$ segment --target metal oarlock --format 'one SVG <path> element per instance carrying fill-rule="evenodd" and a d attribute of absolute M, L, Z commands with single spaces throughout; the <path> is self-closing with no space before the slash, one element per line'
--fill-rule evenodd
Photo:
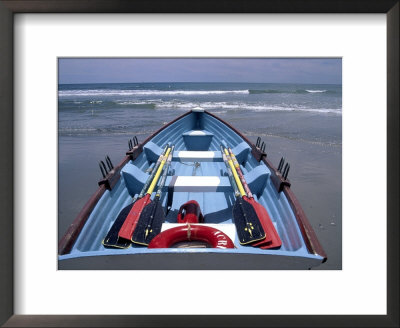
<path fill-rule="evenodd" d="M 260 137 L 257 137 L 257 139 L 255 145 L 256 146 L 252 146 L 252 154 L 257 161 L 260 162 L 263 157 L 267 157 L 267 154 L 265 153 L 266 143 L 263 141 L 262 141 Z"/>
<path fill-rule="evenodd" d="M 131 140 L 130 138 L 128 142 L 129 150 L 131 150 L 135 147 L 139 145 L 138 139 L 135 135 Z"/>
<path fill-rule="evenodd" d="M 278 166 L 277 170 L 280 172 L 283 172 L 281 171 L 282 169 L 285 161 L 284 157 L 281 157 L 281 159 Z"/>
<path fill-rule="evenodd" d="M 118 166 L 115 168 L 108 154 L 105 157 L 105 161 L 101 160 L 99 163 L 100 170 L 102 175 L 102 179 L 98 182 L 98 185 L 105 185 L 106 189 L 111 190 L 115 186 L 119 179 L 120 174 L 119 173 L 121 168 Z"/>
<path fill-rule="evenodd" d="M 128 142 L 129 148 L 127 152 L 126 151 L 126 155 L 130 156 L 131 160 L 133 160 L 135 159 L 142 153 L 143 149 L 143 145 L 139 143 L 138 138 L 135 136 L 133 136 Z"/>
<path fill-rule="evenodd" d="M 261 140 L 261 139 L 262 138 L 258 137 L 257 136 L 256 147 L 259 148 Z"/>
<path fill-rule="evenodd" d="M 107 176 L 108 172 L 109 173 L 104 162 L 102 161 L 100 161 L 101 164 Z"/>
<path fill-rule="evenodd" d="M 110 157 L 107 155 L 107 158 L 112 168 L 114 168 L 114 166 L 111 161 Z"/>
<path fill-rule="evenodd" d="M 103 168 L 101 162 L 99 162 L 99 166 L 104 180 L 105 176 L 106 178 L 106 173 L 105 173 Z"/>
<path fill-rule="evenodd" d="M 284 157 L 282 157 L 279 163 L 277 170 L 281 173 L 282 177 L 282 178 L 286 180 L 290 169 L 290 164 L 288 163 L 284 164 L 286 163 Z M 283 170 L 281 169 L 283 168 Z"/>
<path fill-rule="evenodd" d="M 109 161 L 108 163 L 107 157 L 105 158 L 108 169 L 110 172 L 112 170 L 112 166 L 111 168 Z"/>
<path fill-rule="evenodd" d="M 286 181 L 289 172 L 290 166 L 290 164 L 287 164 L 287 166 L 285 166 L 285 169 L 283 173 L 283 177 Z"/>
<path fill-rule="evenodd" d="M 281 171 L 282 175 L 283 177 L 287 169 L 288 165 L 288 163 L 286 163 L 284 168 L 282 172 Z"/>
<path fill-rule="evenodd" d="M 285 164 L 285 159 L 286 158 L 282 157 L 281 158 L 276 171 L 275 170 L 275 174 L 272 174 L 271 177 L 273 183 L 278 193 L 282 192 L 285 186 L 290 187 L 291 185 L 290 181 L 287 179 L 290 168 L 290 165 L 287 161 Z"/>
<path fill-rule="evenodd" d="M 114 168 L 114 167 L 109 156 L 107 155 L 105 158 L 105 159 L 107 163 L 107 165 L 110 171 Z"/>

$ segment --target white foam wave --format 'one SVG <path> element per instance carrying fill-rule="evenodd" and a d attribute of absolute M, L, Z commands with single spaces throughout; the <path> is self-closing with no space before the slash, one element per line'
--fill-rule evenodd
<path fill-rule="evenodd" d="M 255 102 L 251 103 L 242 101 L 232 101 L 226 102 L 222 101 L 218 102 L 206 101 L 201 102 L 186 101 L 182 99 L 178 99 L 164 100 L 155 98 L 149 99 L 126 99 L 122 98 L 118 100 L 114 100 L 114 104 L 122 106 L 141 106 L 146 107 L 150 106 L 157 110 L 175 110 L 186 111 L 199 106 L 207 110 L 228 112 L 226 111 L 242 111 L 265 112 L 282 111 L 303 112 L 328 113 L 341 114 L 341 108 L 310 108 L 303 105 L 286 103 L 276 104 L 271 104 L 260 102 Z M 95 103 L 101 103 L 101 101 L 92 101 Z M 323 90 L 311 90 L 317 92 Z"/>
<path fill-rule="evenodd" d="M 115 103 L 119 105 L 148 105 L 152 103 L 153 102 L 137 101 L 116 101 Z"/>
<path fill-rule="evenodd" d="M 82 96 L 134 96 L 165 95 L 193 95 L 232 94 L 248 94 L 250 90 L 173 90 L 169 91 L 165 90 L 94 90 L 59 90 L 59 97 Z"/>
<path fill-rule="evenodd" d="M 328 91 L 326 90 L 305 90 L 306 92 L 313 93 L 323 93 Z"/>
<path fill-rule="evenodd" d="M 246 110 L 256 112 L 288 111 L 307 112 L 328 113 L 341 114 L 341 109 L 339 108 L 334 109 L 330 108 L 312 108 L 296 106 L 283 106 L 263 104 L 236 103 L 218 102 L 203 102 L 199 103 L 185 102 L 163 102 L 161 103 L 156 103 L 155 108 L 160 110 L 165 109 L 188 110 L 198 106 L 208 110 L 223 110 L 224 112 L 231 111 L 241 111 Z"/>

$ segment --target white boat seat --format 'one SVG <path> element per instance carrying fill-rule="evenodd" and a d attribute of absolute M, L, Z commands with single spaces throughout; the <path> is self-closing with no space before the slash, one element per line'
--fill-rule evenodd
<path fill-rule="evenodd" d="M 168 176 L 164 188 L 166 192 L 168 186 L 173 185 L 174 192 L 222 192 L 233 191 L 228 177 L 224 176 Z"/>
<path fill-rule="evenodd" d="M 222 156 L 220 151 L 174 151 L 172 160 L 174 161 L 185 162 L 222 162 Z"/>

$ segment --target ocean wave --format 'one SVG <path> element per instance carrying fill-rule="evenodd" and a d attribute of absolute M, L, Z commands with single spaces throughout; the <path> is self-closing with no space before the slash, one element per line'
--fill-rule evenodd
<path fill-rule="evenodd" d="M 151 109 L 155 109 L 156 108 L 156 104 L 152 102 L 131 101 L 130 101 L 115 101 L 114 104 L 121 106 L 125 106 L 135 108 Z"/>
<path fill-rule="evenodd" d="M 329 90 L 305 90 L 306 92 L 311 93 L 324 93 L 328 91 Z"/>
<path fill-rule="evenodd" d="M 60 127 L 58 132 L 62 135 L 97 135 L 114 133 L 115 134 L 124 134 L 126 133 L 131 129 L 127 126 L 112 126 L 108 127 Z"/>
<path fill-rule="evenodd" d="M 209 102 L 195 103 L 187 102 L 183 103 L 171 102 L 164 102 L 159 104 L 155 104 L 155 109 L 161 110 L 166 109 L 189 110 L 195 107 L 199 106 L 207 110 L 214 110 L 237 111 L 244 111 L 244 110 L 256 112 L 288 111 L 326 113 L 341 114 L 341 108 L 312 108 L 301 106 L 291 105 L 284 106 L 264 104 L 235 103 L 219 102 Z"/>
<path fill-rule="evenodd" d="M 120 96 L 124 97 L 131 96 L 196 96 L 219 95 L 234 94 L 252 95 L 273 94 L 315 94 L 320 93 L 335 94 L 338 92 L 334 90 L 305 89 L 289 90 L 265 89 L 252 89 L 230 90 L 137 90 L 103 89 L 93 89 L 89 90 L 59 90 L 59 97 L 63 98 L 72 97 L 95 97 Z"/>
<path fill-rule="evenodd" d="M 69 97 L 92 96 L 136 96 L 167 95 L 206 95 L 229 94 L 248 94 L 250 90 L 110 90 L 95 89 L 91 90 L 59 90 L 59 97 Z"/>
<path fill-rule="evenodd" d="M 254 89 L 250 89 L 248 90 L 249 94 L 275 94 L 286 93 L 290 93 L 289 91 L 285 91 L 270 89 L 262 90 Z"/>
<path fill-rule="evenodd" d="M 341 109 L 319 108 L 296 107 L 271 106 L 265 105 L 260 105 L 262 106 L 249 106 L 240 108 L 240 110 L 247 110 L 257 112 L 305 112 L 318 113 L 322 113 L 341 114 Z"/>
<path fill-rule="evenodd" d="M 253 95 L 262 94 L 298 94 L 319 93 L 325 93 L 333 94 L 337 93 L 333 90 L 317 90 L 307 89 L 287 90 L 266 89 L 248 89 L 250 95 L 255 94 Z"/>
<path fill-rule="evenodd" d="M 95 103 L 91 101 L 86 101 L 84 106 L 80 105 L 79 109 L 96 110 L 102 109 L 106 110 L 116 108 L 136 109 L 167 110 L 173 110 L 186 111 L 199 106 L 207 110 L 236 111 L 270 112 L 275 111 L 290 111 L 305 112 L 332 113 L 341 114 L 341 108 L 314 108 L 296 104 L 269 104 L 265 103 L 231 102 L 194 102 L 175 99 L 168 101 L 154 99 L 152 100 L 126 100 L 128 101 L 119 100 Z M 60 110 L 76 110 L 76 108 L 70 106 L 68 100 L 64 106 L 62 100 L 61 102 Z"/>
<path fill-rule="evenodd" d="M 59 127 L 58 131 L 59 135 L 64 136 L 74 136 L 97 135 L 95 136 L 104 135 L 124 135 L 133 136 L 131 135 L 140 136 L 145 136 L 149 135 L 149 131 L 157 130 L 158 126 L 151 124 L 146 127 L 142 125 L 139 129 L 137 127 L 125 126 L 119 126 L 111 125 L 107 127 L 79 127 L 81 128 L 75 127 Z"/>

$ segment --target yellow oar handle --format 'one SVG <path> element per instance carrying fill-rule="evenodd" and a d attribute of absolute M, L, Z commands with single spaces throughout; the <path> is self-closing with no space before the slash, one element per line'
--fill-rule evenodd
<path fill-rule="evenodd" d="M 229 152 L 232 160 L 235 167 L 236 168 L 240 168 L 240 166 L 235 156 L 231 151 L 229 148 Z"/>
<path fill-rule="evenodd" d="M 157 183 L 162 171 L 164 165 L 168 157 L 171 150 L 171 148 L 168 148 L 168 149 L 164 156 L 158 169 L 150 186 L 148 190 L 147 189 L 147 194 L 149 194 L 151 195 Z"/>
<path fill-rule="evenodd" d="M 251 198 L 253 197 L 251 190 L 250 191 L 249 187 L 246 182 L 242 172 L 240 168 L 240 166 L 234 154 L 230 148 L 229 147 L 229 152 L 236 168 L 237 168 L 237 172 L 240 178 L 242 184 L 245 190 L 248 197 Z"/>
<path fill-rule="evenodd" d="M 246 194 L 245 191 L 238 175 L 232 161 L 231 157 L 230 157 L 228 152 L 227 149 L 224 149 L 224 151 L 228 160 L 229 166 L 230 164 L 231 170 L 232 172 L 237 185 L 240 193 L 242 197 L 247 195 Z"/>

